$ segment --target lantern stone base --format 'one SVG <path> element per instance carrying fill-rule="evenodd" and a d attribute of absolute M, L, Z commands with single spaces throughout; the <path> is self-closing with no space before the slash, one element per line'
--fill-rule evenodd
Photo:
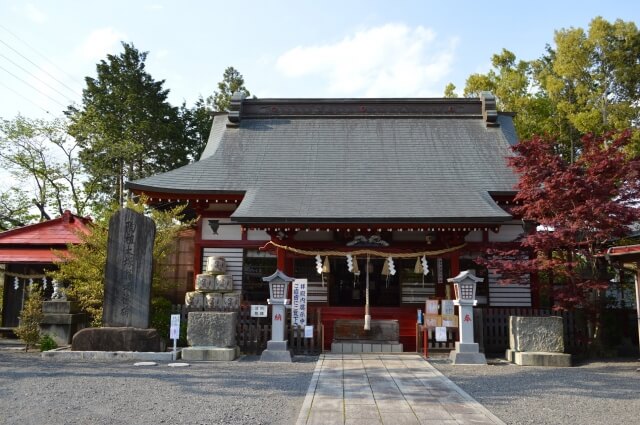
<path fill-rule="evenodd" d="M 450 359 L 453 364 L 472 364 L 476 365 L 481 364 L 487 365 L 486 359 L 484 354 L 479 352 L 479 345 L 476 343 L 464 343 L 456 342 L 455 346 L 455 350 L 450 353 Z"/>
<path fill-rule="evenodd" d="M 263 351 L 261 356 L 260 361 L 271 362 L 291 362 L 292 360 L 290 351 L 287 349 L 288 341 L 275 341 L 271 340 L 267 342 L 267 349 Z"/>
<path fill-rule="evenodd" d="M 197 346 L 195 347 L 187 347 L 182 349 L 182 359 L 194 361 L 232 361 L 239 357 L 240 352 L 239 347 L 223 347 L 201 346 Z"/>
<path fill-rule="evenodd" d="M 570 354 L 546 352 L 520 352 L 508 349 L 506 351 L 506 357 L 509 361 L 522 366 L 539 366 L 562 367 L 572 367 Z"/>

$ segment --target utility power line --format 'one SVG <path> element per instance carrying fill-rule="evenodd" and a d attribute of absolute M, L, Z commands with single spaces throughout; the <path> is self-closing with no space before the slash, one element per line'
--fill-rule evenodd
<path fill-rule="evenodd" d="M 48 87 L 52 90 L 59 94 L 70 102 L 72 103 L 76 101 L 70 98 L 66 95 L 55 88 L 48 83 L 20 65 L 1 53 L 0 52 L 0 57 L 2 57 L 13 64 L 15 66 L 22 70 Z"/>
<path fill-rule="evenodd" d="M 47 97 L 56 103 L 64 108 L 66 108 L 69 106 L 63 104 L 59 102 L 55 99 L 42 91 L 28 82 L 13 73 L 0 65 L 0 69 L 4 70 L 6 72 L 23 83 L 24 84 L 30 87 L 38 92 L 43 95 Z"/>
<path fill-rule="evenodd" d="M 63 82 L 59 80 L 54 76 L 43 68 L 31 60 L 6 42 L 0 39 L 0 42 L 6 46 L 17 54 L 24 59 L 41 70 L 51 78 L 57 82 L 68 90 L 76 96 L 80 95 L 73 89 L 67 85 Z"/>
<path fill-rule="evenodd" d="M 9 86 L 0 81 L 0 85 L 4 86 L 4 87 L 28 102 L 41 109 L 48 114 L 51 115 L 51 112 L 36 103 L 19 92 L 15 90 Z"/>
<path fill-rule="evenodd" d="M 44 59 L 76 83 L 80 82 L 82 86 L 83 82 L 75 77 L 68 73 L 54 62 L 28 43 L 22 39 L 13 32 L 1 24 L 0 23 L 0 27 L 5 31 L 10 34 L 15 38 L 34 52 L 39 56 Z"/>

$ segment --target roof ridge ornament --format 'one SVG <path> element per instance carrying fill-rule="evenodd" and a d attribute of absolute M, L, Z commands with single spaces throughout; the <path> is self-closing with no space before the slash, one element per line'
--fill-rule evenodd
<path fill-rule="evenodd" d="M 491 92 L 487 91 L 482 91 L 480 97 L 482 104 L 482 114 L 488 128 L 489 127 L 498 127 L 497 116 L 498 116 L 495 96 Z"/>
<path fill-rule="evenodd" d="M 228 117 L 229 123 L 227 123 L 227 127 L 238 127 L 241 119 L 242 107 L 243 102 L 246 97 L 245 93 L 238 91 L 236 91 L 232 96 L 230 101 Z"/>

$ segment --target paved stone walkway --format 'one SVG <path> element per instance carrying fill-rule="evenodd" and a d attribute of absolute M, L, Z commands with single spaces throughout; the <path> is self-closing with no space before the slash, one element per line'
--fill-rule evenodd
<path fill-rule="evenodd" d="M 325 354 L 320 356 L 298 419 L 297 425 L 365 424 L 369 425 L 382 424 L 402 425 L 409 424 L 505 424 L 439 372 L 418 354 Z"/>

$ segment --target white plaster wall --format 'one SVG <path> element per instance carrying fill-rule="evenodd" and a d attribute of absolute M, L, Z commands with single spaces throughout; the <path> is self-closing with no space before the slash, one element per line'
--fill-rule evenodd
<path fill-rule="evenodd" d="M 492 230 L 488 232 L 490 242 L 510 242 L 516 239 L 519 235 L 523 233 L 523 229 L 521 225 L 517 225 L 505 225 L 501 226 L 499 232 L 495 234 Z"/>
<path fill-rule="evenodd" d="M 249 240 L 268 241 L 271 239 L 267 232 L 262 230 L 248 230 L 247 233 L 247 239 Z"/>
<path fill-rule="evenodd" d="M 483 236 L 483 231 L 470 231 L 465 238 L 466 243 L 467 242 L 482 242 Z"/>
<path fill-rule="evenodd" d="M 231 219 L 229 218 L 217 218 L 207 217 L 202 219 L 202 240 L 241 240 L 242 238 L 241 226 L 237 224 L 230 225 L 224 223 L 230 223 Z M 219 220 L 219 225 L 217 235 L 214 234 L 208 222 L 210 220 Z"/>

